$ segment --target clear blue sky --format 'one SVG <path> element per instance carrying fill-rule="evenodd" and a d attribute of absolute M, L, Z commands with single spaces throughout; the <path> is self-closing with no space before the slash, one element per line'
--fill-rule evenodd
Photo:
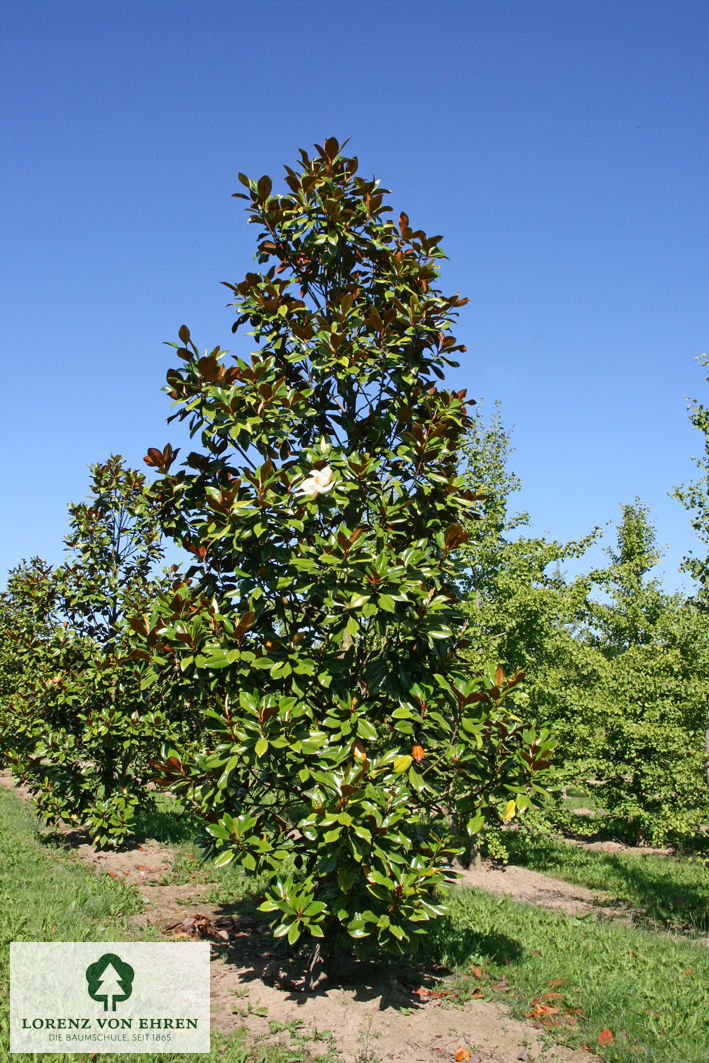
<path fill-rule="evenodd" d="M 638 496 L 652 505 L 660 542 L 669 545 L 666 582 L 674 587 L 679 559 L 694 542 L 687 515 L 666 492 L 691 474 L 700 439 L 687 420 L 684 395 L 705 396 L 704 377 L 692 358 L 707 347 L 707 190 L 709 5 L 706 0 L 363 0 L 358 3 L 209 0 L 128 0 L 120 5 L 86 0 L 4 0 L 0 8 L 2 273 L 0 289 L 2 332 L 0 577 L 24 555 L 61 559 L 67 503 L 86 496 L 89 464 L 117 452 L 139 466 L 148 446 L 176 440 L 162 386 L 171 351 L 162 345 L 185 321 L 201 346 L 232 343 L 225 280 L 236 281 L 252 266 L 253 236 L 235 192 L 238 172 L 279 177 L 300 148 L 328 136 L 349 137 L 362 172 L 378 176 L 416 227 L 445 235 L 444 288 L 470 296 L 457 333 L 469 350 L 449 382 L 491 402 L 499 398 L 517 450 L 512 465 L 525 484 L 519 503 L 529 509 L 538 530 L 569 539 L 618 516 L 620 503 Z"/>

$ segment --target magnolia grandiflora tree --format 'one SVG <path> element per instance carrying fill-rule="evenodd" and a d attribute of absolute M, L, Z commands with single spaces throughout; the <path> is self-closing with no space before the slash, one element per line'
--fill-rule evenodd
<path fill-rule="evenodd" d="M 9 571 L 6 588 L 0 595 L 0 758 L 5 756 L 15 732 L 12 702 L 15 693 L 43 655 L 42 650 L 55 631 L 56 582 L 53 567 L 40 558 L 35 557 L 28 561 L 24 560 Z"/>
<path fill-rule="evenodd" d="M 156 689 L 148 696 L 142 688 L 142 669 L 126 639 L 132 610 L 142 611 L 155 590 L 153 567 L 162 557 L 161 535 L 156 516 L 156 503 L 146 495 L 144 475 L 125 467 L 120 457 L 111 457 L 107 462 L 92 466 L 90 501 L 70 506 L 70 531 L 66 539 L 67 561 L 53 570 L 35 563 L 16 569 L 9 584 L 9 636 L 24 669 L 4 707 L 0 729 L 0 744 L 15 774 L 30 789 L 45 820 L 86 827 L 95 845 L 118 846 L 133 834 L 137 810 L 151 805 L 155 793 L 146 788 L 151 776 L 150 764 L 163 742 L 183 735 L 177 716 L 166 708 Z"/>
<path fill-rule="evenodd" d="M 136 627 L 136 652 L 151 658 L 155 682 L 182 692 L 208 732 L 200 754 L 167 749 L 157 772 L 203 818 L 205 850 L 221 864 L 236 860 L 269 878 L 263 909 L 273 914 L 276 935 L 314 940 L 312 968 L 339 937 L 407 951 L 441 908 L 437 893 L 446 865 L 492 809 L 511 817 L 517 798 L 547 766 L 547 740 L 515 717 L 510 695 L 520 676 L 468 676 L 459 659 L 465 632 L 457 595 L 464 520 L 476 502 L 457 473 L 458 445 L 468 423 L 464 394 L 437 387 L 461 346 L 449 332 L 462 298 L 443 295 L 436 286 L 440 239 L 413 228 L 402 212 L 397 225 L 386 218 L 385 192 L 329 139 L 312 159 L 303 150 L 298 171 L 286 167 L 286 192 L 274 193 L 271 179 L 240 177 L 262 268 L 233 285 L 236 332 L 249 325 L 255 351 L 231 358 L 218 347 L 202 355 L 185 325 L 175 345 L 180 364 L 166 376 L 176 413 L 202 445 L 177 470 L 173 448 L 151 449 L 146 460 L 162 475 L 155 485 L 165 529 L 194 556 L 194 566 Z"/>
<path fill-rule="evenodd" d="M 689 402 L 688 407 L 691 424 L 702 434 L 703 453 L 692 458 L 700 471 L 699 479 L 693 483 L 679 485 L 674 488 L 673 494 L 691 514 L 693 528 L 704 549 L 698 554 L 690 553 L 683 561 L 682 569 L 690 574 L 698 583 L 697 604 L 704 612 L 709 611 L 709 407 L 695 399 Z M 705 369 L 709 370 L 709 355 L 705 354 L 697 358 L 698 363 Z M 706 377 L 706 381 L 709 385 L 709 371 Z"/>

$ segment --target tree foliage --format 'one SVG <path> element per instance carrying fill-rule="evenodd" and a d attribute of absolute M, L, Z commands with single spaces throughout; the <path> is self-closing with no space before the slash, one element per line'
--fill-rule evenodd
<path fill-rule="evenodd" d="M 673 493 L 691 514 L 692 526 L 707 553 L 697 555 L 691 553 L 684 559 L 683 567 L 698 583 L 698 603 L 704 612 L 709 611 L 709 408 L 695 399 L 689 402 L 690 421 L 703 437 L 704 452 L 693 458 L 700 471 L 699 479 L 695 482 L 676 486 Z M 709 355 L 704 354 L 697 359 L 702 368 L 709 369 Z M 709 372 L 706 379 L 709 384 Z"/>
<path fill-rule="evenodd" d="M 36 661 L 41 658 L 44 645 L 54 630 L 54 612 L 56 597 L 55 579 L 52 567 L 39 557 L 23 560 L 9 572 L 5 591 L 0 596 L 0 729 L 11 734 L 13 727 L 10 705 L 12 698 L 25 677 L 33 671 Z M 0 756 L 4 752 L 3 743 L 0 747 Z"/>
<path fill-rule="evenodd" d="M 488 484 L 480 521 L 468 523 L 466 605 L 473 633 L 470 661 L 497 659 L 507 668 L 524 668 L 528 713 L 548 724 L 558 743 L 559 783 L 580 786 L 597 815 L 591 830 L 604 826 L 636 840 L 694 842 L 709 822 L 709 803 L 703 767 L 705 698 L 709 689 L 709 657 L 704 618 L 696 601 L 664 592 L 653 573 L 660 557 L 648 507 L 638 500 L 623 506 L 614 544 L 606 550 L 608 561 L 570 579 L 559 568 L 564 562 L 581 556 L 598 538 L 597 529 L 577 542 L 561 544 L 527 534 L 528 514 L 509 514 L 509 498 L 521 484 L 507 466 L 511 447 L 498 410 L 487 424 L 478 416 L 469 430 L 465 446 L 468 483 L 474 490 Z M 560 803 L 544 816 L 557 824 L 579 831 L 583 823 Z"/>
<path fill-rule="evenodd" d="M 132 611 L 144 608 L 155 592 L 152 569 L 162 555 L 155 503 L 146 495 L 144 475 L 125 467 L 120 457 L 111 457 L 106 463 L 93 465 L 90 501 L 71 506 L 66 562 L 53 570 L 36 560 L 13 571 L 6 596 L 8 642 L 22 667 L 4 706 L 0 744 L 15 773 L 33 792 L 39 811 L 50 822 L 62 821 L 87 828 L 96 845 L 118 845 L 132 834 L 136 810 L 151 803 L 149 764 L 166 738 L 182 733 L 156 690 L 147 696 L 142 687 L 141 662 L 131 658 L 127 635 Z"/>
<path fill-rule="evenodd" d="M 458 598 L 463 523 L 477 501 L 458 473 L 458 445 L 469 423 L 464 394 L 436 386 L 461 346 L 449 332 L 462 300 L 437 289 L 440 237 L 428 237 L 402 213 L 396 225 L 386 218 L 385 190 L 357 173 L 357 165 L 332 138 L 286 173 L 287 193 L 274 193 L 271 179 L 240 177 L 262 269 L 229 286 L 234 296 L 235 332 L 248 325 L 257 348 L 249 357 L 229 357 L 218 347 L 202 356 L 185 325 L 175 346 L 181 365 L 168 371 L 168 389 L 181 418 L 202 444 L 176 472 L 173 447 L 151 448 L 146 460 L 162 474 L 155 487 L 165 527 L 196 559 L 186 577 L 161 596 L 136 644 L 151 657 L 156 684 L 183 688 L 207 734 L 200 754 L 167 749 L 160 776 L 203 817 L 205 850 L 223 864 L 235 859 L 269 879 L 264 909 L 273 914 L 275 933 L 295 941 L 343 936 L 397 950 L 412 948 L 428 920 L 441 912 L 437 896 L 446 864 L 490 811 L 509 816 L 527 800 L 533 773 L 548 768 L 548 741 L 514 716 L 512 694 L 520 678 L 496 673 L 470 677 L 461 662 L 465 626 Z"/>

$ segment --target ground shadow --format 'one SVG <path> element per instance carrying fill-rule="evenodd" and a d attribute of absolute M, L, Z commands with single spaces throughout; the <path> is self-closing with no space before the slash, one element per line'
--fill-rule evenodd
<path fill-rule="evenodd" d="M 379 1010 L 423 1007 L 428 993 L 435 995 L 437 986 L 448 972 L 427 950 L 418 963 L 395 957 L 357 958 L 343 948 L 336 956 L 331 971 L 309 992 L 305 987 L 310 954 L 308 949 L 294 950 L 282 939 L 275 939 L 264 916 L 256 910 L 253 900 L 245 900 L 235 905 L 221 905 L 210 910 L 210 916 L 189 917 L 165 930 L 211 942 L 213 956 L 239 971 L 240 982 L 261 982 L 282 991 L 287 999 L 300 1003 L 308 999 L 315 999 L 334 989 L 346 989 L 358 1002 L 377 1000 Z M 473 937 L 457 931 L 462 958 Z M 490 943 L 491 950 L 499 952 L 501 942 Z"/>
<path fill-rule="evenodd" d="M 436 964 L 445 962 L 453 967 L 468 963 L 472 955 L 486 962 L 505 963 L 513 964 L 522 958 L 523 951 L 518 942 L 502 933 L 484 933 L 471 928 L 463 928 L 448 916 L 432 922 L 423 951 L 428 962 Z"/>

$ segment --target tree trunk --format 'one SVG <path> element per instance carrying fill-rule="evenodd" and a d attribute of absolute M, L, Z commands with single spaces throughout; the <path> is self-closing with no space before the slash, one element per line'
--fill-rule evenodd
<path fill-rule="evenodd" d="M 337 966 L 336 927 L 334 919 L 330 926 L 323 926 L 324 937 L 316 941 L 313 947 L 309 958 L 304 981 L 304 988 L 306 992 L 313 992 L 319 982 L 331 980 L 335 976 Z"/>
<path fill-rule="evenodd" d="M 321 978 L 325 970 L 325 963 L 323 943 L 318 940 L 314 946 L 311 952 L 306 971 L 304 982 L 304 990 L 307 992 L 312 992 Z"/>

